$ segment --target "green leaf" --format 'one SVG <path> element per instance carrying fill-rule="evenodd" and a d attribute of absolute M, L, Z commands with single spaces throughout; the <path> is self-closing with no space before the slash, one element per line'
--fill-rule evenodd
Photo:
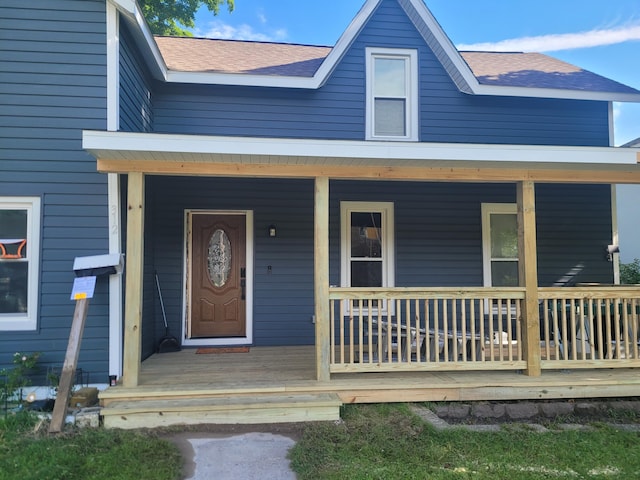
<path fill-rule="evenodd" d="M 195 15 L 198 9 L 203 5 L 205 6 L 216 15 L 219 13 L 220 6 L 226 4 L 229 11 L 233 11 L 234 7 L 234 0 L 139 0 L 142 11 L 153 34 L 168 36 L 193 36 L 187 28 L 193 28 L 195 25 Z"/>

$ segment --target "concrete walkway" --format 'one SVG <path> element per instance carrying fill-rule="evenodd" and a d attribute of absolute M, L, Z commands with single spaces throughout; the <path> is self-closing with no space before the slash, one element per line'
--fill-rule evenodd
<path fill-rule="evenodd" d="M 236 480 L 240 479 L 247 480 L 295 480 L 296 476 L 290 468 L 289 461 L 287 457 L 289 449 L 295 445 L 295 440 L 286 436 L 277 434 L 258 432 L 253 432 L 238 434 L 191 433 L 185 432 L 171 438 L 179 447 L 185 460 L 184 472 L 185 480 Z"/>

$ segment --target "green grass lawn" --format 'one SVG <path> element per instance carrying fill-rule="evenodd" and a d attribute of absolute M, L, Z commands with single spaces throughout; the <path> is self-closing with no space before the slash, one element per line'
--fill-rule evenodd
<path fill-rule="evenodd" d="M 27 414 L 17 414 L 0 420 L 0 480 L 6 480 L 140 480 L 176 480 L 180 478 L 182 462 L 178 449 L 167 441 L 160 438 L 151 432 L 139 433 L 129 431 L 97 429 L 89 428 L 78 430 L 67 427 L 64 433 L 53 437 L 40 430 L 34 431 L 38 419 Z"/>
<path fill-rule="evenodd" d="M 593 431 L 553 431 L 538 434 L 525 426 L 506 426 L 498 433 L 479 433 L 460 428 L 437 431 L 410 412 L 407 405 L 350 405 L 343 410 L 343 424 L 316 424 L 306 429 L 301 440 L 291 452 L 292 466 L 301 479 L 479 479 L 608 479 L 640 479 L 640 434 L 633 432 L 624 432 L 602 425 L 596 426 Z"/>
<path fill-rule="evenodd" d="M 487 433 L 473 432 L 462 427 L 437 431 L 416 416 L 403 404 L 384 404 L 380 405 L 350 405 L 345 407 L 341 424 L 326 423 L 306 425 L 301 438 L 291 452 L 292 465 L 300 480 L 345 479 L 476 479 L 480 480 L 573 479 L 640 479 L 640 433 L 621 431 L 599 424 L 589 431 L 554 431 L 539 433 L 518 425 L 504 426 L 500 432 Z M 46 427 L 36 429 L 37 419 L 30 415 L 20 414 L 0 420 L 0 480 L 102 480 L 176 480 L 180 478 L 183 461 L 176 447 L 161 437 L 167 433 L 161 430 L 140 432 L 89 428 L 80 430 L 67 427 L 62 435 L 51 436 L 46 433 Z"/>

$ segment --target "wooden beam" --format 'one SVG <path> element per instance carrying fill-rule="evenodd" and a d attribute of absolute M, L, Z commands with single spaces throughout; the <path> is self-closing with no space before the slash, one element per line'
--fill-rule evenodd
<path fill-rule="evenodd" d="M 68 345 L 58 387 L 58 390 L 52 414 L 51 422 L 49 428 L 49 433 L 57 433 L 61 432 L 65 419 L 72 388 L 74 383 L 76 370 L 80 347 L 88 310 L 89 302 L 89 298 L 82 298 L 76 301 L 76 305 L 70 333 Z"/>
<path fill-rule="evenodd" d="M 472 182 L 509 182 L 528 181 L 554 183 L 640 184 L 640 169 L 635 166 L 624 167 L 612 166 L 608 169 L 584 169 L 584 165 L 579 168 L 546 169 L 516 168 L 508 164 L 504 168 L 486 167 L 471 168 L 467 167 L 401 166 L 384 166 L 367 164 L 365 159 L 359 165 L 315 164 L 245 163 L 183 162 L 173 161 L 97 159 L 97 167 L 99 172 L 123 173 L 134 172 L 158 175 L 215 176 L 242 177 L 303 178 L 326 177 L 340 179 L 423 181 Z"/>
<path fill-rule="evenodd" d="M 329 190 L 329 181 L 327 177 L 317 177 L 315 181 L 315 216 L 314 268 L 315 303 L 316 369 L 318 381 L 330 381 L 330 330 L 329 299 Z"/>
<path fill-rule="evenodd" d="M 133 172 L 128 175 L 127 221 L 126 269 L 125 316 L 123 372 L 123 386 L 130 388 L 138 386 L 141 356 L 142 302 L 143 286 L 144 218 L 145 177 L 142 173 Z"/>
<path fill-rule="evenodd" d="M 517 199 L 519 270 L 519 285 L 525 288 L 525 298 L 523 312 L 523 354 L 527 364 L 526 374 L 530 376 L 539 376 L 541 372 L 541 361 L 538 298 L 536 226 L 535 197 L 534 183 L 530 181 L 517 183 Z"/>

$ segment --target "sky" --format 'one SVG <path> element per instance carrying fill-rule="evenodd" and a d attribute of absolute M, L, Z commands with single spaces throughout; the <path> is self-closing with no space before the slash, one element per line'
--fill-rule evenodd
<path fill-rule="evenodd" d="M 531 51 L 542 52 L 633 87 L 640 90 L 640 0 L 426 0 L 426 4 L 451 40 L 461 50 L 482 50 Z M 198 12 L 194 34 L 201 37 L 283 42 L 316 45 L 334 45 L 364 3 L 364 0 L 339 0 L 328 2 L 313 0 L 235 0 L 235 10 L 229 14 L 224 6 L 217 17 L 203 8 Z M 614 107 L 615 123 L 615 145 L 621 145 L 640 136 L 640 104 L 616 103 Z"/>
<path fill-rule="evenodd" d="M 509 51 L 531 51 L 544 53 L 640 90 L 640 0 L 426 0 L 425 3 L 456 47 L 460 50 Z M 224 6 L 217 17 L 204 8 L 198 12 L 194 34 L 200 37 L 279 42 L 334 46 L 366 0 L 235 0 L 235 10 L 229 14 Z M 619 187 L 618 213 L 620 226 L 621 261 L 628 262 L 640 256 L 640 222 L 637 222 L 640 185 Z M 618 146 L 640 137 L 640 104 L 614 103 L 614 144 Z"/>

